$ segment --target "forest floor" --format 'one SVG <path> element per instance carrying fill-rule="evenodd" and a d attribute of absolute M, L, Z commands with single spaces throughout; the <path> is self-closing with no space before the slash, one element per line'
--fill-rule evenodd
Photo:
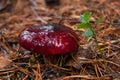
<path fill-rule="evenodd" d="M 120 0 L 61 0 L 59 5 L 53 6 L 51 6 L 45 5 L 44 0 L 0 0 L 0 80 L 120 80 Z M 63 18 L 63 20 L 62 24 L 63 24 L 74 29 L 79 36 L 80 39 L 79 44 L 79 48 L 75 55 L 71 55 L 71 57 L 66 61 L 56 64 L 46 64 L 44 63 L 42 55 L 39 55 L 35 56 L 36 58 L 32 57 L 34 53 L 24 49 L 19 45 L 18 41 L 20 32 L 25 28 L 34 25 L 40 25 L 40 23 L 44 20 L 48 22 L 54 22 L 59 23 Z M 98 43 L 100 47 L 100 51 L 96 51 L 97 46 L 95 45 L 94 41 L 92 41 L 88 43 L 86 37 L 82 36 L 81 35 L 84 30 L 85 29 L 77 29 L 77 27 L 80 23 L 79 18 L 85 11 L 88 11 L 92 13 L 91 23 L 93 24 L 99 19 L 103 19 L 105 20 L 96 27 L 96 32 Z M 64 60 L 64 57 L 60 57 L 60 60 Z M 97 56 L 93 55 L 97 53 Z"/>

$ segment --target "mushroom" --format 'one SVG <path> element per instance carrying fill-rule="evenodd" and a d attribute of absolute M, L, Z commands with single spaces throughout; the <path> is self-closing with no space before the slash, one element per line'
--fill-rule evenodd
<path fill-rule="evenodd" d="M 49 24 L 37 26 L 33 26 L 25 28 L 20 34 L 19 37 L 19 43 L 22 47 L 26 49 L 37 53 L 38 54 L 40 54 L 48 57 L 45 58 L 49 58 L 48 60 L 52 58 L 53 59 L 49 61 L 51 62 L 51 61 L 53 62 L 54 55 L 59 55 L 70 54 L 72 52 L 76 51 L 78 48 L 78 43 L 79 39 L 77 33 L 76 35 L 75 31 L 70 28 L 63 25 L 62 24 L 52 23 L 53 24 Z"/>

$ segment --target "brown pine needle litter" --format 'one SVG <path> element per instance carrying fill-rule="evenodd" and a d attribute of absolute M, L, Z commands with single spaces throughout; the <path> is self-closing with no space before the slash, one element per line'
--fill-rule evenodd
<path fill-rule="evenodd" d="M 118 0 L 72 0 L 72 2 L 69 0 L 60 0 L 60 4 L 55 6 L 54 5 L 50 6 L 45 4 L 44 0 L 1 0 L 0 3 L 0 80 L 120 80 L 120 4 L 119 6 L 120 1 Z M 19 45 L 18 40 L 20 32 L 25 28 L 30 26 L 44 24 L 48 23 L 49 22 L 53 22 L 62 24 L 75 30 L 79 37 L 80 38 L 78 51 L 69 55 L 60 56 L 56 56 L 57 60 L 58 58 L 57 64 L 45 64 L 44 60 L 42 55 L 32 55 L 35 53 L 24 49 Z M 99 50 L 94 41 L 89 43 L 86 42 L 87 38 L 83 36 L 81 36 L 85 29 L 82 29 L 78 30 L 77 27 L 81 22 L 79 20 L 80 15 L 82 15 L 82 14 L 87 11 L 88 11 L 92 13 L 92 17 L 90 21 L 92 25 L 95 24 L 96 20 L 100 19 L 101 18 L 105 20 L 96 27 L 96 33 L 98 42 Z"/>

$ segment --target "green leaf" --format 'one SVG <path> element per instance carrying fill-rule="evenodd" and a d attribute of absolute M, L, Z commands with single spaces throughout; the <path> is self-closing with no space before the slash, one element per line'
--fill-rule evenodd
<path fill-rule="evenodd" d="M 85 12 L 84 14 L 80 16 L 80 21 L 83 23 L 89 23 L 91 17 L 91 13 L 89 12 Z"/>
<path fill-rule="evenodd" d="M 91 26 L 91 24 L 89 23 L 83 23 L 79 25 L 78 25 L 77 29 L 86 28 L 90 28 Z"/>
<path fill-rule="evenodd" d="M 91 28 L 89 28 L 81 35 L 89 37 L 93 37 L 94 35 L 93 30 L 92 32 Z"/>

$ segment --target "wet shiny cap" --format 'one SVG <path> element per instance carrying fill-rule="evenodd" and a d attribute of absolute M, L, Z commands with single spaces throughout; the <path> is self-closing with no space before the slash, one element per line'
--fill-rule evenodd
<path fill-rule="evenodd" d="M 52 24 L 51 24 L 36 26 L 28 27 L 21 32 L 19 36 L 19 44 L 24 48 L 31 51 L 35 52 L 39 54 L 45 54 L 43 55 L 50 54 L 54 54 L 52 55 L 61 54 L 65 54 L 70 53 L 76 50 L 77 50 L 78 46 L 78 43 L 79 39 L 77 34 L 70 28 L 63 25 L 58 24 L 54 23 Z"/>

